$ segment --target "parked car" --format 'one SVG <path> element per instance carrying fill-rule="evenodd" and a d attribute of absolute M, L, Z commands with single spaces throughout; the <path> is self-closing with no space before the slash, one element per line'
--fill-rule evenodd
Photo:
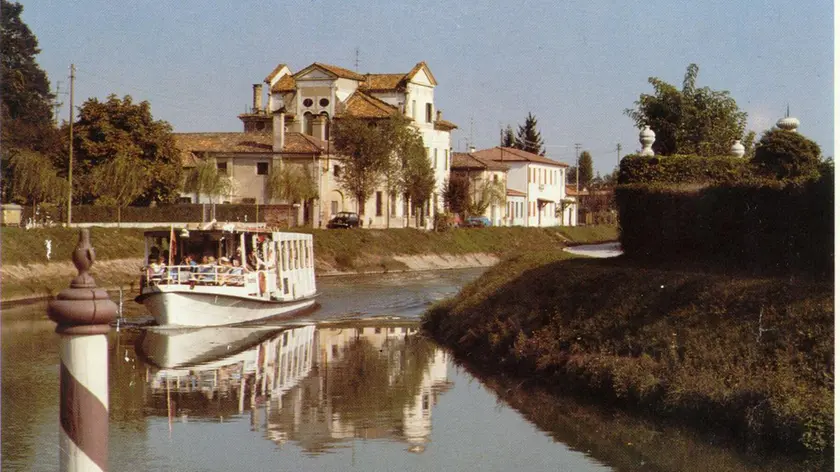
<path fill-rule="evenodd" d="M 463 226 L 468 227 L 487 227 L 492 226 L 490 219 L 485 216 L 472 216 L 474 217 L 469 217 L 464 220 Z"/>
<path fill-rule="evenodd" d="M 327 228 L 333 229 L 334 228 L 355 228 L 360 226 L 360 219 L 358 214 L 353 212 L 340 212 L 327 222 Z"/>

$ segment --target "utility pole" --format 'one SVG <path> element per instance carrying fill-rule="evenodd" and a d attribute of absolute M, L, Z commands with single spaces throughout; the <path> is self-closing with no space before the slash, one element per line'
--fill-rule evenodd
<path fill-rule="evenodd" d="M 579 184 L 579 152 L 582 145 L 579 143 L 575 143 L 576 163 L 575 169 L 576 171 L 576 191 L 579 195 L 579 189 L 580 191 Z"/>
<path fill-rule="evenodd" d="M 71 63 L 70 86 L 69 129 L 70 138 L 69 143 L 69 158 L 68 181 L 67 221 L 67 227 L 70 227 L 72 220 L 72 196 L 73 192 L 72 188 L 73 182 L 72 178 L 73 164 L 73 133 L 74 111 L 74 91 L 75 69 L 75 65 Z"/>
<path fill-rule="evenodd" d="M 620 166 L 620 161 L 621 157 L 620 156 L 622 146 L 619 142 L 616 146 L 617 154 L 617 166 Z"/>

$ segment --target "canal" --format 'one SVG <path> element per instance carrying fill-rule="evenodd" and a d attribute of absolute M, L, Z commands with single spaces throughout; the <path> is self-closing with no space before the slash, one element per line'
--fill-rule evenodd
<path fill-rule="evenodd" d="M 265 323 L 246 328 L 220 328 L 167 332 L 141 326 L 150 320 L 132 301 L 126 301 L 126 322 L 109 334 L 110 388 L 109 466 L 111 471 L 348 470 L 495 470 L 624 471 L 707 470 L 730 471 L 801 470 L 809 465 L 742 453 L 680 429 L 649 423 L 624 414 L 561 398 L 502 379 L 476 377 L 418 332 L 418 318 L 431 303 L 456 294 L 461 286 L 479 276 L 481 269 L 319 279 L 321 309 L 302 319 L 283 324 Z M 57 471 L 59 454 L 58 339 L 43 303 L 2 309 L 2 470 Z"/>

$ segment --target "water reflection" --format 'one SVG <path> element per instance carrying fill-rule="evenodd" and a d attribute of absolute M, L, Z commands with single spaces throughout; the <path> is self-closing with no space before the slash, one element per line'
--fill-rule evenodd
<path fill-rule="evenodd" d="M 309 454 L 319 454 L 344 445 L 353 439 L 384 439 L 402 441 L 410 452 L 423 452 L 431 438 L 432 410 L 439 395 L 452 385 L 447 378 L 447 356 L 443 351 L 418 336 L 418 322 L 402 320 L 370 320 L 287 327 L 239 328 L 210 328 L 176 331 L 147 329 L 137 341 L 139 357 L 146 361 L 147 409 L 152 415 L 166 416 L 170 424 L 204 420 L 221 421 L 249 410 L 252 429 L 279 445 L 292 441 Z"/>

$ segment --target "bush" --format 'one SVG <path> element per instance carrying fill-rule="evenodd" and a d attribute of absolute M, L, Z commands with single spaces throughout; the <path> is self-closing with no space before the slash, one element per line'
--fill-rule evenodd
<path fill-rule="evenodd" d="M 650 156 L 628 155 L 623 158 L 620 165 L 618 180 L 618 184 L 647 183 L 693 184 L 728 183 L 736 182 L 750 177 L 751 169 L 744 159 L 727 156 L 720 156 L 706 157 L 693 155 Z"/>
<path fill-rule="evenodd" d="M 784 180 L 791 180 L 815 178 L 819 175 L 820 158 L 821 152 L 819 147 L 816 143 L 796 132 L 779 129 L 771 129 L 764 134 L 757 145 L 752 163 L 759 175 Z"/>

